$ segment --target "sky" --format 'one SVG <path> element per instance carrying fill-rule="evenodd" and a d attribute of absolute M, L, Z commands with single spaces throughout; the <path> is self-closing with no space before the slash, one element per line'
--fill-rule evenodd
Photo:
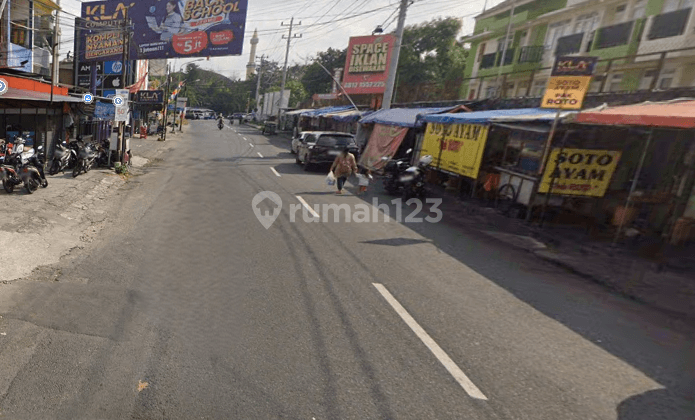
<path fill-rule="evenodd" d="M 288 64 L 310 62 L 316 54 L 329 48 L 341 49 L 346 48 L 350 37 L 370 35 L 377 25 L 382 25 L 386 34 L 396 30 L 399 0 L 248 0 L 248 7 L 243 52 L 241 56 L 216 57 L 195 62 L 202 68 L 215 71 L 233 79 L 245 78 L 247 64 L 251 47 L 250 42 L 254 29 L 258 30 L 259 40 L 256 57 L 264 55 L 269 59 L 284 64 L 287 41 L 281 37 L 288 34 L 290 18 L 294 18 L 294 23 L 302 23 L 293 27 L 293 34 L 301 34 L 301 38 L 292 38 Z M 491 8 L 504 0 L 411 0 L 406 17 L 406 26 L 426 22 L 439 17 L 454 17 L 462 19 L 462 30 L 459 36 L 472 33 L 474 26 L 474 17 L 482 12 L 484 7 Z M 61 21 L 63 26 L 60 52 L 63 59 L 72 47 L 74 17 L 69 14 L 80 16 L 82 0 L 61 0 L 60 4 L 65 13 Z M 175 71 L 196 58 L 172 59 Z M 154 2 L 158 0 L 138 0 Z"/>

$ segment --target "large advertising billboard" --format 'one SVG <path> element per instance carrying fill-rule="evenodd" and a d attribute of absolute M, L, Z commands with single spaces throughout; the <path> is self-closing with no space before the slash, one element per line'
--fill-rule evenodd
<path fill-rule="evenodd" d="M 363 36 L 350 38 L 347 54 L 343 80 L 343 88 L 349 94 L 384 94 L 395 37 L 391 35 L 380 35 L 378 36 Z"/>
<path fill-rule="evenodd" d="M 109 0 L 82 3 L 82 17 L 86 20 L 81 38 L 80 55 L 81 61 L 102 61 L 115 59 L 114 55 L 122 54 L 123 46 L 123 32 L 121 28 L 116 31 L 105 31 L 104 25 L 121 26 L 127 8 L 127 16 L 132 22 L 132 32 L 130 52 L 132 59 L 157 59 L 187 57 L 204 57 L 238 55 L 242 54 L 248 0 L 150 0 L 130 1 Z"/>
<path fill-rule="evenodd" d="M 456 174 L 475 179 L 478 177 L 488 135 L 489 126 L 473 124 L 452 124 L 428 123 L 425 133 L 421 150 L 421 156 L 428 155 L 434 156 L 430 166 Z"/>

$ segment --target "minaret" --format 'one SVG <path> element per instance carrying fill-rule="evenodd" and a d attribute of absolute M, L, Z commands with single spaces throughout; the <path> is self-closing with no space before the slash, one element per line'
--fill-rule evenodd
<path fill-rule="evenodd" d="M 256 51 L 256 47 L 259 41 L 257 34 L 257 29 L 256 29 L 250 41 L 251 45 L 250 57 L 247 66 L 246 79 L 247 81 L 252 79 L 255 73 L 256 65 L 255 61 Z"/>

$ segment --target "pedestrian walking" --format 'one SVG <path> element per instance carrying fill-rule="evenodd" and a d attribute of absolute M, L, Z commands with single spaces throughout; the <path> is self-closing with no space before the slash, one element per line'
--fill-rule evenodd
<path fill-rule="evenodd" d="M 333 172 L 337 180 L 336 184 L 337 186 L 337 194 L 342 194 L 342 190 L 348 176 L 358 171 L 354 155 L 350 153 L 348 148 L 345 148 L 334 161 L 331 167 L 331 172 Z"/>

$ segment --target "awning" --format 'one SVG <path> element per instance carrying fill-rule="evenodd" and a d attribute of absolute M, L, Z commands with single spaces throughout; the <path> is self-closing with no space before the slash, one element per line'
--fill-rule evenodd
<path fill-rule="evenodd" d="M 446 112 L 454 109 L 458 107 L 447 107 L 443 108 L 439 108 L 400 108 L 381 110 L 375 112 L 370 115 L 365 117 L 360 120 L 360 124 L 370 124 L 374 123 L 388 125 L 406 127 L 410 128 L 422 125 L 421 117 L 431 114 L 436 114 Z"/>
<path fill-rule="evenodd" d="M 46 15 L 51 14 L 53 10 L 61 10 L 59 5 L 50 0 L 34 0 L 34 5 L 36 9 L 37 13 Z"/>
<path fill-rule="evenodd" d="M 538 108 L 522 108 L 520 109 L 512 109 L 469 112 L 453 114 L 426 115 L 423 119 L 426 123 L 458 124 L 486 124 L 496 122 L 551 122 L 556 118 L 557 110 Z M 565 118 L 570 115 L 576 114 L 576 111 L 564 111 L 560 113 L 560 118 Z"/>
<path fill-rule="evenodd" d="M 8 87 L 6 92 L 0 96 L 0 99 L 5 100 L 11 99 L 16 100 L 41 101 L 50 102 L 51 98 L 50 92 L 47 93 L 29 90 L 19 89 Z M 53 94 L 53 102 L 74 102 L 76 103 L 83 102 L 82 98 Z"/>
<path fill-rule="evenodd" d="M 335 120 L 339 122 L 345 122 L 350 123 L 358 121 L 361 118 L 374 112 L 375 111 L 364 111 L 356 110 L 355 108 L 345 111 L 338 112 L 334 112 L 322 115 L 322 117 L 331 119 Z"/>
<path fill-rule="evenodd" d="M 695 128 L 695 100 L 677 100 L 673 101 L 655 103 L 649 102 L 633 105 L 610 107 L 602 107 L 580 112 L 572 121 L 580 123 L 608 125 L 628 125 L 673 128 Z"/>
<path fill-rule="evenodd" d="M 304 112 L 312 111 L 312 109 L 298 109 L 300 110 L 295 110 L 284 113 L 284 115 L 288 116 L 289 115 L 295 115 L 300 114 Z"/>
<path fill-rule="evenodd" d="M 327 107 L 306 111 L 300 114 L 303 117 L 318 117 L 318 116 L 333 112 L 344 111 L 350 109 L 354 109 L 354 107 L 350 105 L 346 106 L 339 106 Z"/>

